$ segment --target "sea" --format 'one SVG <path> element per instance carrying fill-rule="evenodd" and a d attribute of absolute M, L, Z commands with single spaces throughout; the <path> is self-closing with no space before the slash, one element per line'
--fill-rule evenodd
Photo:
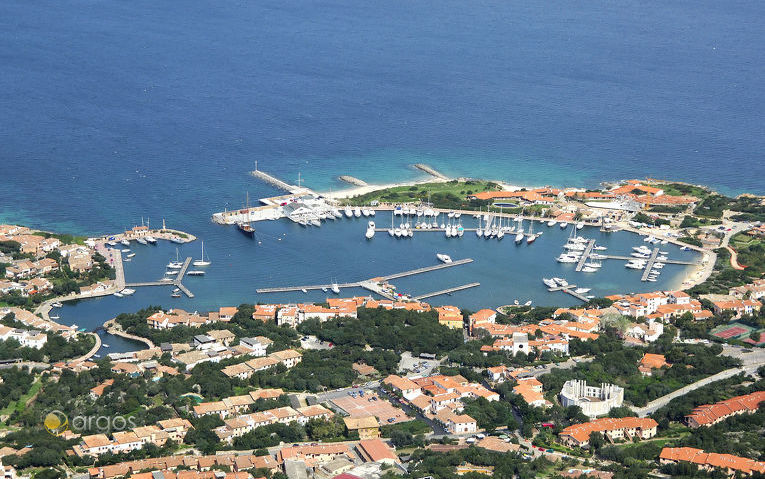
<path fill-rule="evenodd" d="M 373 184 L 426 178 L 411 165 L 423 162 L 450 176 L 492 178 L 513 184 L 597 187 L 601 182 L 625 178 L 667 178 L 708 185 L 723 194 L 765 193 L 764 75 L 765 3 L 748 1 L 606 2 L 391 1 L 385 2 L 322 1 L 104 1 L 86 0 L 30 2 L 7 0 L 0 3 L 0 221 L 86 235 L 115 233 L 145 221 L 187 231 L 202 239 L 213 263 L 205 277 L 186 279 L 196 298 L 172 300 L 166 288 L 141 289 L 132 297 L 84 301 L 62 309 L 61 321 L 92 329 L 118 313 L 153 304 L 199 311 L 245 302 L 321 300 L 321 295 L 257 295 L 255 288 L 288 284 L 355 280 L 432 264 L 437 252 L 476 259 L 474 263 L 396 282 L 400 289 L 419 294 L 476 280 L 481 287 L 428 301 L 474 308 L 531 300 L 538 304 L 577 304 L 575 299 L 546 291 L 540 277 L 562 271 L 554 260 L 567 233 L 551 228 L 532 246 L 480 241 L 472 236 L 453 241 L 426 232 L 407 242 L 380 236 L 364 241 L 365 221 L 344 220 L 307 230 L 286 221 L 259 223 L 256 241 L 246 239 L 234 229 L 211 224 L 210 214 L 280 192 L 247 174 L 255 166 L 292 183 L 299 179 L 318 192 L 344 188 L 337 176 L 351 175 Z M 659 283 L 644 283 L 613 261 L 592 277 L 566 276 L 600 294 L 672 287 L 687 275 L 685 267 L 668 266 Z M 134 247 L 137 255 L 127 268 L 128 280 L 157 279 L 175 253 L 175 244 Z M 626 251 L 640 240 L 624 232 L 606 237 L 587 232 L 614 251 Z M 109 337 L 111 351 L 135 347 L 132 343 Z M 198 242 L 183 246 L 180 253 L 198 255 Z M 671 249 L 673 258 L 687 253 Z"/>

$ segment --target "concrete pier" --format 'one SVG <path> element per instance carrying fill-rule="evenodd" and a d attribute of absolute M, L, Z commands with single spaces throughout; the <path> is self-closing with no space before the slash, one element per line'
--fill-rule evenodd
<path fill-rule="evenodd" d="M 181 283 L 187 271 L 192 260 L 192 257 L 187 257 L 184 262 L 182 267 L 172 282 L 164 281 L 141 282 L 133 283 L 128 283 L 124 286 L 131 287 L 163 286 L 174 286 L 178 288 L 189 298 L 193 298 L 194 294 L 186 287 Z"/>
<path fill-rule="evenodd" d="M 445 294 L 449 294 L 455 292 L 479 286 L 480 286 L 480 282 L 475 282 L 467 284 L 430 293 L 425 294 L 414 297 L 415 300 L 420 300 L 428 298 Z"/>
<path fill-rule="evenodd" d="M 355 177 L 347 175 L 342 175 L 338 177 L 338 179 L 347 183 L 357 186 L 368 186 L 368 184 L 364 181 Z"/>
<path fill-rule="evenodd" d="M 257 169 L 250 172 L 253 176 L 262 180 L 278 188 L 289 192 L 295 194 L 311 193 L 311 189 L 296 185 L 292 185 L 258 169 Z"/>
<path fill-rule="evenodd" d="M 393 279 L 415 275 L 466 264 L 472 262 L 473 258 L 464 258 L 466 259 L 457 260 L 450 263 L 446 263 L 425 267 L 373 278 L 356 282 L 338 283 L 338 288 L 364 287 L 368 289 L 367 285 L 370 283 L 379 283 L 388 281 Z M 266 288 L 255 289 L 257 293 L 291 292 L 305 290 L 331 289 L 332 284 L 321 284 L 317 285 L 291 286 L 282 287 Z"/>
<path fill-rule="evenodd" d="M 449 177 L 439 172 L 428 165 L 420 163 L 412 165 L 416 168 L 440 180 L 447 181 L 449 180 Z"/>
<path fill-rule="evenodd" d="M 573 296 L 578 299 L 584 302 L 590 301 L 584 295 L 574 292 L 578 285 L 574 285 L 568 284 L 570 285 L 556 287 L 552 288 L 548 288 L 548 291 L 553 292 L 558 291 L 562 291 Z"/>
<path fill-rule="evenodd" d="M 590 259 L 590 255 L 595 244 L 595 240 L 589 240 L 587 245 L 579 261 L 576 266 L 576 270 L 577 272 L 581 271 L 585 263 Z"/>

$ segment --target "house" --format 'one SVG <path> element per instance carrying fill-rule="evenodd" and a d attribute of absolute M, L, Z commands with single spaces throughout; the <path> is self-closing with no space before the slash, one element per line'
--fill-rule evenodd
<path fill-rule="evenodd" d="M 642 375 L 647 376 L 651 376 L 654 369 L 658 369 L 671 366 L 666 361 L 665 356 L 660 354 L 645 353 L 641 359 L 638 368 Z"/>
<path fill-rule="evenodd" d="M 718 315 L 728 311 L 734 312 L 734 318 L 739 318 L 743 315 L 751 315 L 760 310 L 762 304 L 757 300 L 743 300 L 733 299 L 735 300 L 713 301 L 713 312 Z"/>
<path fill-rule="evenodd" d="M 231 321 L 235 315 L 238 311 L 238 308 L 234 307 L 220 307 L 218 313 L 218 317 L 219 321 L 226 322 Z"/>
<path fill-rule="evenodd" d="M 521 396 L 528 405 L 534 407 L 540 407 L 544 408 L 553 405 L 543 397 L 543 386 L 541 382 L 534 377 L 527 377 L 525 378 L 517 378 L 518 385 L 514 386 L 513 392 Z"/>
<path fill-rule="evenodd" d="M 273 343 L 273 341 L 263 336 L 259 336 L 252 338 L 241 338 L 239 344 L 244 347 L 251 351 L 251 355 L 259 357 L 265 356 L 267 352 L 267 348 Z"/>
<path fill-rule="evenodd" d="M 477 430 L 477 423 L 475 419 L 465 414 L 455 414 L 445 409 L 442 414 L 437 414 L 435 419 L 451 434 L 464 434 L 475 433 Z"/>
<path fill-rule="evenodd" d="M 356 431 L 360 439 L 364 440 L 367 439 L 374 439 L 379 438 L 381 434 L 379 422 L 375 416 L 365 416 L 363 417 L 344 417 L 343 420 L 349 433 Z"/>
<path fill-rule="evenodd" d="M 206 333 L 207 336 L 211 338 L 217 343 L 227 346 L 236 338 L 235 334 L 228 330 L 211 330 Z"/>
<path fill-rule="evenodd" d="M 687 462 L 696 465 L 700 470 L 711 471 L 720 469 L 730 476 L 739 473 L 745 475 L 751 475 L 752 473 L 765 474 L 765 461 L 755 461 L 751 459 L 728 454 L 708 453 L 700 449 L 688 447 L 680 447 L 678 448 L 663 448 L 659 457 L 660 464 L 676 464 L 682 462 Z"/>
<path fill-rule="evenodd" d="M 349 445 L 344 444 L 319 444 L 315 445 L 301 445 L 282 448 L 276 455 L 277 462 L 281 464 L 289 460 L 301 460 L 309 467 L 314 467 L 338 458 L 345 458 L 352 461 L 354 457 Z"/>
<path fill-rule="evenodd" d="M 394 375 L 390 375 L 383 380 L 383 384 L 390 386 L 393 391 L 398 393 L 406 399 L 411 400 L 422 394 L 421 388 L 414 382 L 407 378 Z"/>
<path fill-rule="evenodd" d="M 694 408 L 692 412 L 684 418 L 689 427 L 694 428 L 713 425 L 730 417 L 736 415 L 756 412 L 760 404 L 765 401 L 765 391 L 759 391 L 749 394 L 735 397 L 710 405 L 702 405 Z"/>
<path fill-rule="evenodd" d="M 390 464 L 398 463 L 399 460 L 392 448 L 378 438 L 372 438 L 370 439 L 362 439 L 356 447 L 360 457 L 366 462 L 372 462 Z"/>
<path fill-rule="evenodd" d="M 254 310 L 252 316 L 253 319 L 258 320 L 265 322 L 270 322 L 275 320 L 276 318 L 277 311 L 280 305 L 272 304 L 262 305 L 258 304 L 260 305 L 255 305 Z"/>
<path fill-rule="evenodd" d="M 90 389 L 90 394 L 91 398 L 96 399 L 103 395 L 105 388 L 110 386 L 114 384 L 114 379 L 107 379 L 101 384 Z"/>
<path fill-rule="evenodd" d="M 572 425 L 567 427 L 560 432 L 559 437 L 562 442 L 573 447 L 580 447 L 587 446 L 592 432 L 601 432 L 612 441 L 620 440 L 641 439 L 648 439 L 655 436 L 658 424 L 655 420 L 648 418 L 624 417 L 626 418 L 601 418 L 590 422 Z"/>
<path fill-rule="evenodd" d="M 446 306 L 443 306 L 434 308 L 438 314 L 438 321 L 439 323 L 452 329 L 463 329 L 463 316 L 459 308 L 455 306 Z"/>
<path fill-rule="evenodd" d="M 654 321 L 647 324 L 643 323 L 631 323 L 627 330 L 625 331 L 624 335 L 630 337 L 640 340 L 647 343 L 655 342 L 660 337 L 663 332 L 663 324 L 658 321 Z"/>
<path fill-rule="evenodd" d="M 294 350 L 290 349 L 279 351 L 272 353 L 269 357 L 276 359 L 281 363 L 287 368 L 289 369 L 295 366 L 302 361 L 302 354 Z"/>
<path fill-rule="evenodd" d="M 300 407 L 297 410 L 299 415 L 297 422 L 302 425 L 306 425 L 310 420 L 329 420 L 334 414 L 328 409 L 320 405 L 312 405 L 308 406 Z"/>
<path fill-rule="evenodd" d="M 503 382 L 507 379 L 507 375 L 509 370 L 505 365 L 499 365 L 501 366 L 489 367 L 487 368 L 486 373 L 490 380 L 497 383 Z"/>
<path fill-rule="evenodd" d="M 490 324 L 494 324 L 496 319 L 497 312 L 493 310 L 489 309 L 482 309 L 469 316 L 469 328 L 471 332 L 476 325 L 489 323 Z"/>

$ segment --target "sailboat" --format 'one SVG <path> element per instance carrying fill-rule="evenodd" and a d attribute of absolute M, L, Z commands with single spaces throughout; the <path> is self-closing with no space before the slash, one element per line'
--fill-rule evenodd
<path fill-rule="evenodd" d="M 533 225 L 534 221 L 530 220 L 529 232 L 526 239 L 527 239 L 527 244 L 530 244 L 534 242 L 537 236 L 533 233 Z"/>
<path fill-rule="evenodd" d="M 339 285 L 335 282 L 333 282 L 331 286 L 331 289 L 333 293 L 338 294 L 340 293 Z"/>
<path fill-rule="evenodd" d="M 176 249 L 176 260 L 168 263 L 167 266 L 168 269 L 181 269 L 183 266 L 183 262 L 180 262 L 179 257 L 179 252 L 177 247 Z"/>
<path fill-rule="evenodd" d="M 200 259 L 198 260 L 193 261 L 193 265 L 196 266 L 208 266 L 212 263 L 209 261 L 209 257 L 206 261 L 205 259 L 204 250 L 204 242 L 202 242 Z"/>
<path fill-rule="evenodd" d="M 476 234 L 479 238 L 483 236 L 482 221 L 480 213 L 480 209 L 479 211 L 479 216 L 478 214 L 479 223 L 478 227 L 476 231 Z"/>
<path fill-rule="evenodd" d="M 237 226 L 239 230 L 244 234 L 250 237 L 254 237 L 255 229 L 251 226 L 250 221 L 249 196 L 247 192 L 246 200 L 247 222 L 241 221 L 237 222 Z"/>
<path fill-rule="evenodd" d="M 395 235 L 394 222 L 393 224 L 394 219 L 394 215 L 392 213 L 391 220 L 391 227 L 388 231 L 389 236 L 394 237 Z"/>

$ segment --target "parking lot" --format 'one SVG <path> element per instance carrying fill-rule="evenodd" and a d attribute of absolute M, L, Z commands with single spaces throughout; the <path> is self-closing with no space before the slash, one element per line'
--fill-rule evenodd
<path fill-rule="evenodd" d="M 381 397 L 376 393 L 368 392 L 361 394 L 353 392 L 354 395 L 347 394 L 344 396 L 330 400 L 334 405 L 340 408 L 352 417 L 358 417 L 373 416 L 377 417 L 381 425 L 392 424 L 412 420 L 402 409 L 394 407 L 389 401 Z"/>
<path fill-rule="evenodd" d="M 398 367 L 398 374 L 410 376 L 428 376 L 440 363 L 436 360 L 430 360 L 413 357 L 410 352 L 404 352 L 401 356 L 401 360 Z"/>

